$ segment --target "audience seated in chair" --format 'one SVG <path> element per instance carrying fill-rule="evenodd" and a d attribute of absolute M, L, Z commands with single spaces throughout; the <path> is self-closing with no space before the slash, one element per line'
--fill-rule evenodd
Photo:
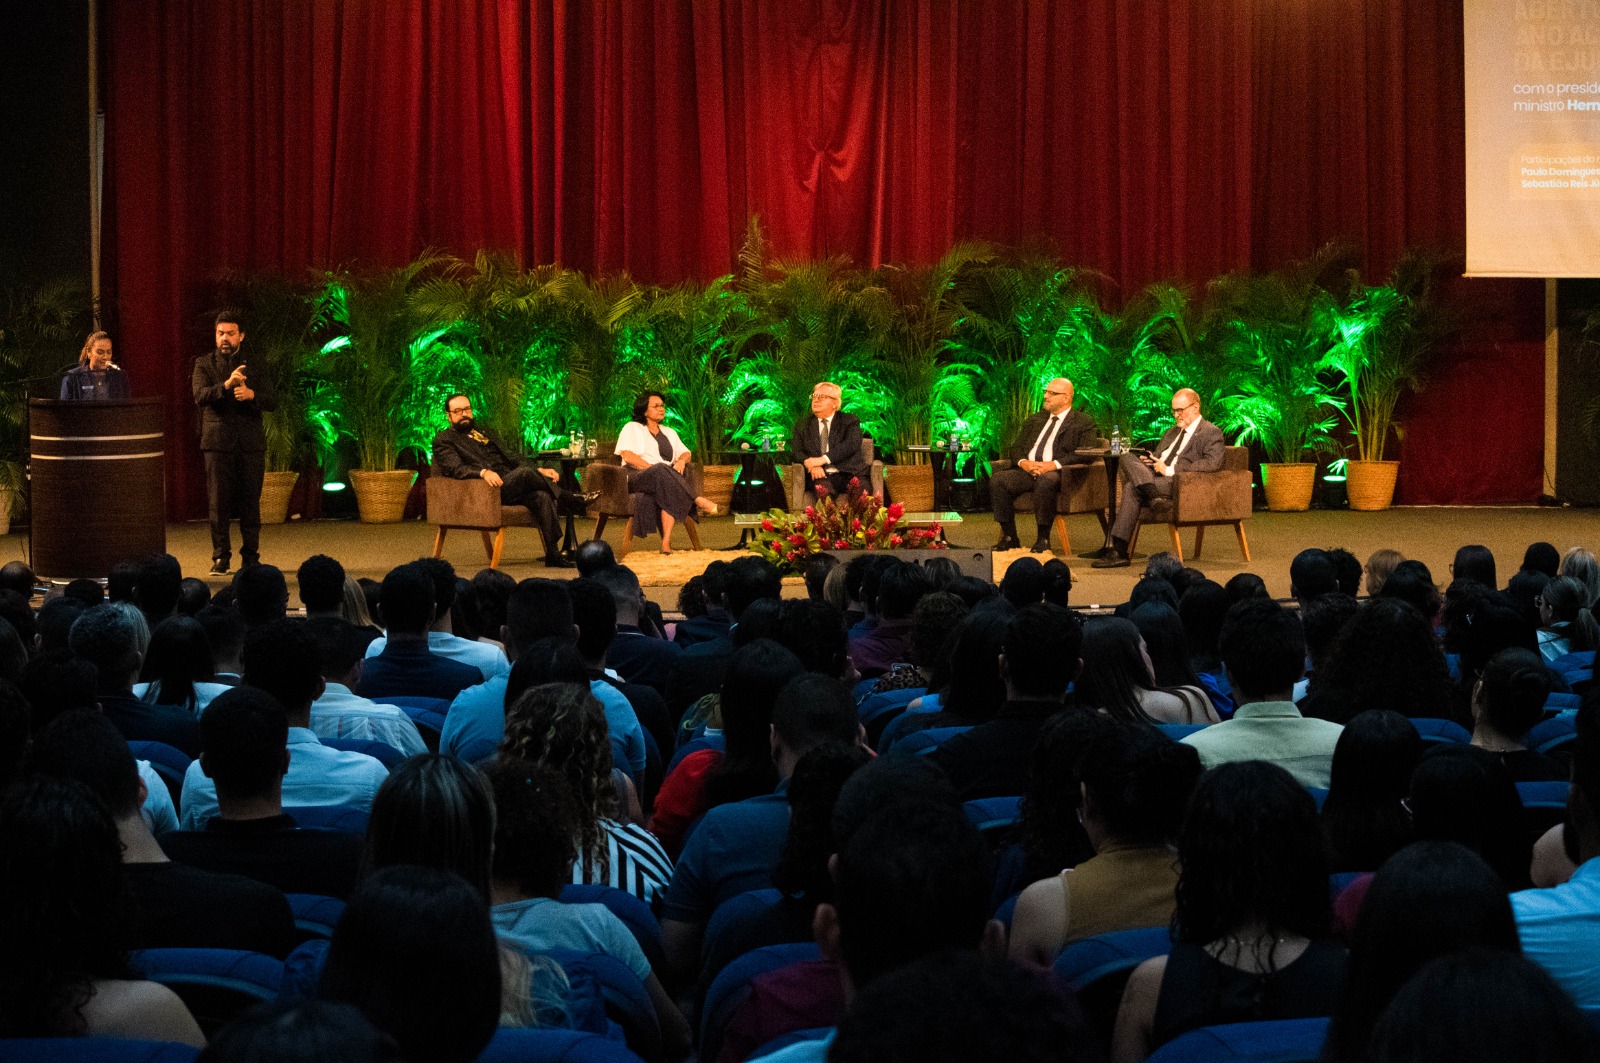
<path fill-rule="evenodd" d="M 1351 719 L 1338 738 L 1333 755 L 1328 792 L 1320 813 L 1334 873 L 1373 871 L 1413 839 L 1412 817 L 1405 805 L 1413 773 L 1423 753 L 1422 738 L 1408 720 L 1389 710 L 1368 710 Z"/>
<path fill-rule="evenodd" d="M 198 725 L 195 716 L 182 706 L 150 704 L 133 697 L 132 688 L 141 668 L 141 653 L 138 643 L 138 630 L 132 618 L 112 604 L 105 604 L 87 610 L 73 622 L 69 639 L 71 652 L 95 665 L 98 674 L 97 687 L 100 708 L 127 740 L 161 741 L 193 757 L 199 754 Z"/>
<path fill-rule="evenodd" d="M 34 771 L 73 780 L 92 790 L 111 814 L 122 844 L 123 868 L 137 914 L 127 945 L 134 948 L 168 947 L 241 949 L 285 957 L 296 942 L 290 906 L 278 889 L 242 876 L 205 871 L 172 861 L 157 843 L 139 812 L 145 793 L 130 751 L 104 718 L 79 710 L 58 717 L 38 737 L 33 753 Z"/>
<path fill-rule="evenodd" d="M 432 654 L 476 668 L 482 681 L 509 671 L 510 666 L 505 653 L 496 645 L 460 637 L 453 632 L 451 614 L 456 594 L 456 574 L 450 563 L 441 558 L 421 558 L 414 563 L 430 576 L 434 590 L 433 603 L 434 613 L 427 633 L 427 647 Z M 387 644 L 387 637 L 378 637 L 367 646 L 366 657 L 380 656 Z"/>
<path fill-rule="evenodd" d="M 616 633 L 607 654 L 607 662 L 626 682 L 647 685 L 665 696 L 673 665 L 682 649 L 677 643 L 650 636 L 640 626 L 645 600 L 637 576 L 631 569 L 620 565 L 605 569 L 592 577 L 611 593 L 616 603 Z"/>
<path fill-rule="evenodd" d="M 480 667 L 451 659 L 433 650 L 430 626 L 437 617 L 435 583 L 431 570 L 421 562 L 411 562 L 391 570 L 383 579 L 381 601 L 386 637 L 376 653 L 370 645 L 357 693 L 368 699 L 396 695 L 452 699 L 465 689 L 487 678 Z"/>
<path fill-rule="evenodd" d="M 355 885 L 360 865 L 360 838 L 342 831 L 299 829 L 293 816 L 284 812 L 282 802 L 283 779 L 290 766 L 287 715 L 275 698 L 249 687 L 231 693 L 201 719 L 202 752 L 199 767 L 216 789 L 217 813 L 201 830 L 171 831 L 157 838 L 164 850 L 179 862 L 214 872 L 243 875 L 286 892 L 347 898 Z"/>
<path fill-rule="evenodd" d="M 404 1063 L 393 1037 L 376 1029 L 360 1010 L 349 1004 L 318 1000 L 293 1001 L 287 999 L 257 1006 L 224 1027 L 200 1055 L 195 1063 L 239 1063 L 246 1061 L 292 1060 L 298 1063 Z"/>
<path fill-rule="evenodd" d="M 724 670 L 735 649 L 731 632 L 725 635 L 700 642 L 690 647 L 676 660 L 667 688 L 668 709 L 677 715 L 704 696 L 721 688 Z M 782 578 L 776 567 L 762 558 L 746 554 L 728 563 L 723 594 L 723 603 L 731 624 L 737 624 L 747 609 L 757 600 L 781 598 Z"/>
<path fill-rule="evenodd" d="M 139 980 L 126 960 L 134 932 L 123 864 L 121 832 L 97 797 L 83 784 L 42 774 L 11 788 L 0 802 L 0 938 L 6 943 L 0 969 L 0 1037 L 117 1037 L 201 1045 L 206 1042 L 196 1021 L 176 994 L 155 982 Z"/>
<path fill-rule="evenodd" d="M 245 685 L 219 697 L 213 708 L 225 698 L 269 696 L 278 702 L 287 716 L 289 764 L 283 780 L 282 803 L 288 810 L 299 805 L 348 805 L 362 809 L 370 808 L 374 795 L 389 772 L 374 757 L 324 746 L 309 726 L 312 703 L 323 690 L 318 647 L 302 621 L 284 619 L 251 633 L 244 652 Z M 215 786 L 198 760 L 187 769 L 181 803 L 183 829 L 201 829 L 218 810 Z"/>
<path fill-rule="evenodd" d="M 352 691 L 361 684 L 365 638 L 358 628 L 337 616 L 322 616 L 305 620 L 306 628 L 318 645 L 320 669 L 324 682 L 323 693 L 313 702 L 309 725 L 319 738 L 368 740 L 384 743 L 405 756 L 426 752 L 426 744 L 415 723 L 401 708 L 357 696 Z"/>
<path fill-rule="evenodd" d="M 963 800 L 994 796 L 1014 796 L 1023 793 L 1027 783 L 1029 753 L 1048 719 L 1067 707 L 1067 689 L 1081 669 L 1082 630 L 1071 612 L 1060 607 L 1043 603 L 1019 610 L 1009 624 L 999 659 L 999 675 L 1006 688 L 1006 701 L 992 719 L 952 738 L 928 756 L 946 771 Z"/>
<path fill-rule="evenodd" d="M 897 561 L 881 567 L 875 581 L 864 580 L 864 593 L 869 594 L 872 612 L 877 621 L 871 630 L 850 639 L 849 652 L 856 669 L 863 678 L 877 678 L 888 672 L 894 664 L 908 660 L 914 612 L 921 599 L 932 591 L 932 583 L 919 564 Z"/>

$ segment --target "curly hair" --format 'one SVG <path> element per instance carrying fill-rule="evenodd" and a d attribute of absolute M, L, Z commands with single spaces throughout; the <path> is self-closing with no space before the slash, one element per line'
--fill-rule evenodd
<path fill-rule="evenodd" d="M 1309 793 L 1285 769 L 1263 761 L 1242 761 L 1222 764 L 1205 774 L 1197 787 L 1178 838 L 1180 870 L 1173 924 L 1174 941 L 1203 945 L 1218 941 L 1256 919 L 1264 923 L 1270 936 L 1295 933 L 1314 938 L 1328 934 L 1331 918 L 1327 863 L 1317 809 Z"/>
<path fill-rule="evenodd" d="M 1435 718 L 1451 716 L 1451 688 L 1446 662 L 1429 620 L 1409 603 L 1397 597 L 1381 597 L 1370 601 L 1355 614 L 1336 638 L 1325 663 L 1312 674 L 1310 699 L 1314 715 L 1343 724 L 1367 709 L 1391 709 L 1413 718 Z"/>
<path fill-rule="evenodd" d="M 0 1037 L 81 1036 L 87 1031 L 82 1010 L 93 995 L 96 980 L 133 978 L 126 953 L 131 914 L 117 829 L 106 807 L 80 782 L 41 775 L 17 785 L 0 806 L 0 939 L 6 943 L 6 962 L 0 966 Z"/>
<path fill-rule="evenodd" d="M 576 806 L 575 826 L 578 858 L 587 881 L 605 881 L 610 871 L 607 838 L 599 823 L 615 817 L 619 803 L 612 777 L 613 763 L 609 733 L 601 704 L 586 687 L 568 683 L 547 683 L 529 688 L 508 709 L 500 754 L 552 768 L 563 775 Z"/>

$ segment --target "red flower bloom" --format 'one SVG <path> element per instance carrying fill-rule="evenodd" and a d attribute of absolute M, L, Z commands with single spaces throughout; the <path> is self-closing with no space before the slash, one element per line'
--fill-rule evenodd
<path fill-rule="evenodd" d="M 834 548 L 842 550 L 847 548 L 847 541 L 841 538 L 835 541 Z"/>
<path fill-rule="evenodd" d="M 902 537 L 898 535 L 892 535 L 889 540 L 891 547 L 898 547 L 902 545 L 903 541 Z"/>
<path fill-rule="evenodd" d="M 814 506 L 805 506 L 804 512 L 807 517 L 814 518 L 816 517 L 816 510 Z"/>
<path fill-rule="evenodd" d="M 766 532 L 775 532 L 775 526 L 771 520 L 765 519 L 761 523 L 762 530 Z"/>
<path fill-rule="evenodd" d="M 904 514 L 905 510 L 903 504 L 897 502 L 890 505 L 887 510 L 889 517 L 894 520 L 900 519 Z"/>
<path fill-rule="evenodd" d="M 851 527 L 851 531 L 860 532 L 863 527 L 861 520 L 857 518 L 852 520 Z"/>
<path fill-rule="evenodd" d="M 804 535 L 799 533 L 795 533 L 788 536 L 788 541 L 797 547 L 804 546 L 806 541 Z"/>

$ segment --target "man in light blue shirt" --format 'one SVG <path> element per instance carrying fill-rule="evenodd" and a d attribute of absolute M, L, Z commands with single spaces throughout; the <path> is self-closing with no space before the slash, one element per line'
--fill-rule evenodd
<path fill-rule="evenodd" d="M 309 726 L 312 703 L 323 690 L 317 643 L 303 621 L 277 620 L 250 632 L 243 652 L 244 686 L 219 696 L 218 705 L 223 698 L 271 696 L 283 706 L 289 723 L 282 800 L 283 808 L 322 805 L 344 805 L 369 810 L 375 794 L 389 772 L 376 758 L 323 746 Z M 205 770 L 205 751 L 187 770 L 180 802 L 183 830 L 199 830 L 217 813 L 216 789 Z"/>
<path fill-rule="evenodd" d="M 362 665 L 362 636 L 355 626 L 338 617 L 317 617 L 304 621 L 320 649 L 320 668 L 324 681 L 324 691 L 311 706 L 309 727 L 320 738 L 372 740 L 386 744 L 407 757 L 426 752 L 427 746 L 412 718 L 398 706 L 378 703 L 354 694 L 353 689 L 359 684 Z"/>
<path fill-rule="evenodd" d="M 417 561 L 430 575 L 434 586 L 435 616 L 428 634 L 428 648 L 431 653 L 477 668 L 484 680 L 509 673 L 510 665 L 507 653 L 492 644 L 461 638 L 453 633 L 451 613 L 456 594 L 454 569 L 449 562 L 439 558 L 422 558 Z M 387 636 L 380 636 L 368 645 L 366 652 L 368 658 L 380 655 L 387 644 Z"/>
<path fill-rule="evenodd" d="M 1600 734 L 1581 732 L 1574 749 L 1566 831 L 1576 839 L 1576 870 L 1567 882 L 1551 888 L 1523 890 L 1510 896 L 1524 955 L 1540 964 L 1571 996 L 1579 1006 L 1588 1009 L 1600 1008 Z"/>
<path fill-rule="evenodd" d="M 575 640 L 578 633 L 568 592 L 563 582 L 545 579 L 526 579 L 509 596 L 502 636 L 514 659 L 545 637 Z M 441 751 L 477 760 L 492 753 L 504 734 L 508 675 L 499 675 L 459 693 L 447 712 L 440 743 Z M 646 750 L 643 730 L 630 704 L 620 691 L 602 680 L 592 680 L 589 687 L 604 708 L 615 764 L 637 779 L 645 770 Z"/>

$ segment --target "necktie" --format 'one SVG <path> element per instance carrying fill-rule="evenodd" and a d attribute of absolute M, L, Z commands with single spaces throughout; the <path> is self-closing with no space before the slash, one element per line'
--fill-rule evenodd
<path fill-rule="evenodd" d="M 1059 414 L 1051 417 L 1040 436 L 1034 449 L 1031 460 L 1042 462 L 1046 447 L 1053 437 L 1059 418 Z"/>
<path fill-rule="evenodd" d="M 829 438 L 829 419 L 822 419 L 819 423 L 819 436 L 820 454 L 824 456 L 828 454 Z"/>

